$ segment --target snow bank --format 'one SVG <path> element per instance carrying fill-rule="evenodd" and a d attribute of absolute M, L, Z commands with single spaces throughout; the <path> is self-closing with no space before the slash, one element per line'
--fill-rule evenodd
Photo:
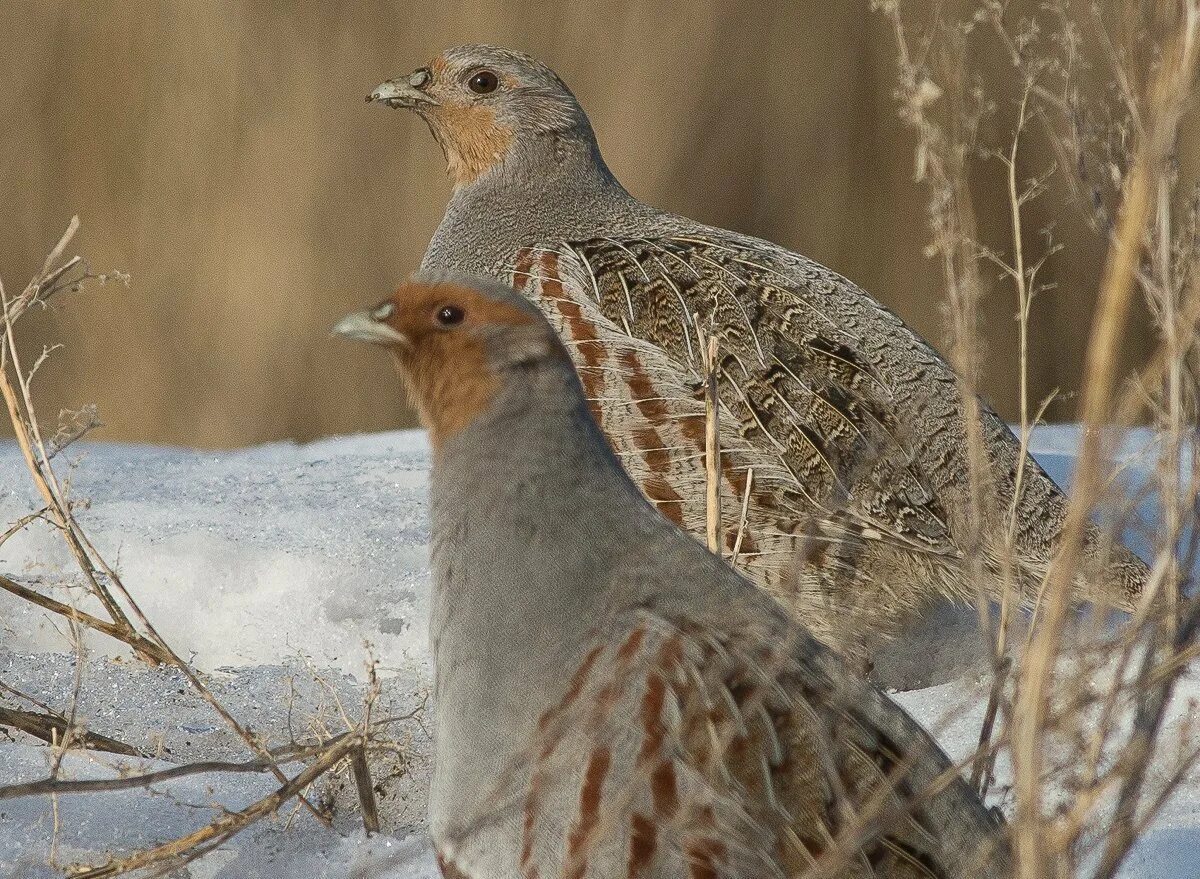
<path fill-rule="evenodd" d="M 96 502 L 79 516 L 105 557 L 114 563 L 152 621 L 173 645 L 192 653 L 201 668 L 279 662 L 303 649 L 321 665 L 360 672 L 364 661 L 363 640 L 369 639 L 383 663 L 396 666 L 423 659 L 428 603 L 426 487 L 429 449 L 422 432 L 411 431 L 320 442 L 304 446 L 282 443 L 227 454 L 92 443 L 74 454 L 73 495 Z M 72 566 L 64 544 L 48 525 L 37 524 L 0 547 L 0 570 L 45 573 L 50 581 Z M 52 620 L 26 603 L 0 593 L 0 616 L 13 630 L 8 648 L 25 652 L 60 651 L 65 645 Z M 39 506 L 15 445 L 0 446 L 0 522 L 7 523 Z M 98 638 L 93 649 L 117 653 L 121 646 Z M 80 591 L 73 596 L 84 610 L 97 610 Z"/>
<path fill-rule="evenodd" d="M 425 637 L 428 615 L 427 443 L 418 432 L 401 432 L 217 453 L 92 443 L 73 450 L 73 494 L 95 501 L 79 518 L 170 643 L 212 675 L 214 688 L 235 713 L 276 745 L 309 724 L 339 730 L 341 706 L 355 711 L 367 656 L 378 658 L 384 679 L 383 713 L 404 714 L 424 699 L 429 677 Z M 144 792 L 60 796 L 57 835 L 47 798 L 0 801 L 0 875 L 34 879 L 62 875 L 45 867 L 53 843 L 59 863 L 100 861 L 107 851 L 124 852 L 167 840 L 209 821 L 217 804 L 238 809 L 272 788 L 268 776 L 224 775 L 185 778 Z M 303 812 L 261 824 L 187 870 L 192 879 L 437 877 L 422 829 L 431 742 L 423 727 L 408 728 L 408 762 L 384 805 L 391 831 L 366 841 L 350 819 L 326 830 Z M 125 661 L 121 646 L 101 636 L 89 635 L 81 713 L 94 731 L 112 733 L 160 757 L 145 768 L 198 759 L 245 758 L 244 750 L 175 673 Z M 0 592 L 0 678 L 53 705 L 66 705 L 76 672 L 61 620 Z M 1128 879 L 1200 874 L 1200 779 L 1190 779 L 1121 873 Z M 987 695 L 962 680 L 897 696 L 955 757 L 971 752 Z M 60 540 L 46 525 L 36 525 L 0 547 L 0 571 L 40 577 L 54 596 L 93 609 L 81 589 L 56 586 L 72 567 Z M 0 529 L 38 506 L 16 447 L 0 443 Z M 1037 430 L 1031 450 L 1056 479 L 1069 483 L 1079 431 L 1061 427 Z M 37 778 L 45 773 L 47 751 L 24 739 L 0 745 L 0 783 Z M 1135 431 L 1122 448 L 1125 481 L 1135 493 L 1155 464 L 1144 454 L 1151 436 Z M 123 762 L 106 755 L 71 755 L 65 769 L 75 777 L 101 777 Z M 1189 678 L 1173 706 L 1167 738 L 1189 718 L 1200 684 Z M 949 724 L 943 720 L 963 704 L 970 707 Z"/>

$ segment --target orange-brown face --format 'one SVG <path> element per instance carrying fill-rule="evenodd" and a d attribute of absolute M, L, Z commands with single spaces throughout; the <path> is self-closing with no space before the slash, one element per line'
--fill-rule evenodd
<path fill-rule="evenodd" d="M 587 127 L 586 117 L 571 94 L 553 72 L 526 55 L 491 46 L 461 46 L 449 49 L 409 75 L 385 81 L 369 95 L 367 100 L 417 112 L 427 123 L 446 156 L 449 170 L 457 186 L 471 183 L 503 162 L 519 140 L 550 132 L 561 132 Z"/>
<path fill-rule="evenodd" d="M 388 347 L 394 355 L 404 382 L 435 448 L 470 423 L 492 403 L 501 383 L 488 349 L 488 330 L 534 326 L 538 319 L 516 305 L 497 300 L 462 284 L 410 282 L 399 287 L 392 296 L 370 311 L 349 315 L 334 330 L 339 334 Z"/>
<path fill-rule="evenodd" d="M 476 64 L 463 69 L 440 56 L 402 80 L 393 80 L 378 89 L 375 99 L 393 106 L 412 109 L 424 118 L 444 152 L 450 174 L 456 186 L 470 183 L 499 163 L 512 147 L 515 137 L 513 126 L 501 120 L 493 96 L 502 90 L 512 90 L 520 85 L 513 76 Z M 392 92 L 385 91 L 391 85 Z"/>
<path fill-rule="evenodd" d="M 468 183 L 489 170 L 507 154 L 515 138 L 513 128 L 501 119 L 487 98 L 503 91 L 510 91 L 520 84 L 514 76 L 485 67 L 461 71 L 440 56 L 431 61 L 429 67 L 432 78 L 431 89 L 445 98 L 425 116 L 435 137 L 444 148 L 450 173 L 457 185 Z"/>

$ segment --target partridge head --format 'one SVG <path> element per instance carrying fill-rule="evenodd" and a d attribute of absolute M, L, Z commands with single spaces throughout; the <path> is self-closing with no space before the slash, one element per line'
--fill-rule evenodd
<path fill-rule="evenodd" d="M 489 46 L 460 46 L 446 51 L 407 76 L 389 80 L 375 89 L 366 100 L 416 112 L 427 124 L 445 154 L 451 175 L 458 185 L 466 185 L 506 161 L 540 144 L 549 136 L 591 143 L 593 136 L 588 118 L 569 89 L 551 69 L 520 53 Z"/>
<path fill-rule="evenodd" d="M 467 282 L 451 278 L 414 281 L 401 285 L 392 295 L 372 309 L 347 315 L 333 328 L 336 334 L 390 349 L 409 394 L 436 448 L 494 405 L 504 384 L 522 369 L 538 363 L 570 374 L 570 360 L 558 338 L 534 304 L 499 283 L 482 281 Z"/>

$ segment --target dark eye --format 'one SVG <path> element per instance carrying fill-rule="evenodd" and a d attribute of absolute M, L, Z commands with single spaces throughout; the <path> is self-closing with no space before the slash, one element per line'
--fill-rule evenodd
<path fill-rule="evenodd" d="M 465 312 L 460 307 L 452 305 L 447 305 L 439 309 L 436 314 L 436 319 L 439 324 L 443 326 L 452 326 L 461 323 L 465 316 Z"/>
<path fill-rule="evenodd" d="M 488 94 L 493 92 L 497 89 L 499 82 L 497 75 L 493 72 L 489 70 L 482 70 L 473 74 L 468 81 L 468 88 L 473 92 L 477 94 Z"/>

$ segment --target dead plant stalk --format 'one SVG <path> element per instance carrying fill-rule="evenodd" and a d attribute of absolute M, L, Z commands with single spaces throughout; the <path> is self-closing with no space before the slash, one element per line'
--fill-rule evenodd
<path fill-rule="evenodd" d="M 1044 805 L 1044 733 L 1055 668 L 1060 654 L 1072 583 L 1078 570 L 1084 535 L 1101 486 L 1101 465 L 1106 456 L 1102 436 L 1111 414 L 1112 390 L 1115 384 L 1117 343 L 1126 321 L 1159 179 L 1176 139 L 1178 125 L 1194 77 L 1197 26 L 1200 10 L 1194 3 L 1188 9 L 1182 32 L 1176 35 L 1158 71 L 1151 90 L 1143 138 L 1136 151 L 1134 163 L 1126 182 L 1118 222 L 1109 250 L 1085 361 L 1082 410 L 1083 434 L 1071 499 L 1058 553 L 1051 568 L 1040 621 L 1022 666 L 1021 682 L 1013 715 L 1013 758 L 1015 774 L 1016 816 L 1015 850 L 1021 879 L 1044 879 L 1057 874 L 1056 859 L 1041 828 Z"/>

